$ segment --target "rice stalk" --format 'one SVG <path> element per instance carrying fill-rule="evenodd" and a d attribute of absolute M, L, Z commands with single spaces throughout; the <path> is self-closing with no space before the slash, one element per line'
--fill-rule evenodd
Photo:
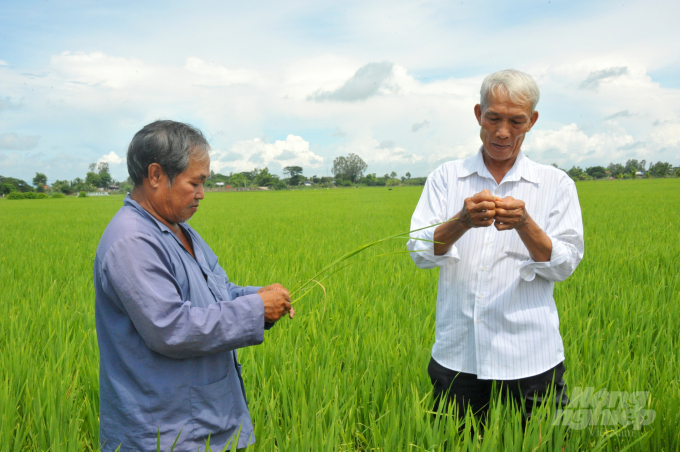
<path fill-rule="evenodd" d="M 320 284 L 317 279 L 326 272 L 337 265 L 342 263 L 363 252 L 381 243 L 393 240 L 408 239 L 441 244 L 441 242 L 436 242 L 431 240 L 409 237 L 412 233 L 438 226 L 459 219 L 456 217 L 442 222 L 417 229 L 392 235 L 368 244 L 362 245 L 338 258 L 318 272 L 295 289 L 290 294 L 291 299 L 296 294 L 309 286 L 313 282 Z M 320 280 L 322 281 L 326 279 L 330 276 L 347 267 L 361 261 L 368 260 L 366 259 L 358 260 L 348 263 L 325 276 Z M 388 253 L 372 256 L 373 258 L 423 251 L 420 250 L 416 251 L 401 251 Z M 299 297 L 291 301 L 292 304 L 298 301 L 309 293 L 315 286 L 308 289 Z"/>

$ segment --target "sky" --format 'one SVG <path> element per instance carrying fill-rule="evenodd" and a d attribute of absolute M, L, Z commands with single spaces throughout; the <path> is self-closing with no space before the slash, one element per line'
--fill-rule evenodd
<path fill-rule="evenodd" d="M 84 178 L 90 162 L 108 162 L 114 179 L 126 179 L 126 149 L 135 132 L 158 118 L 188 122 L 202 130 L 212 146 L 211 169 L 226 174 L 266 167 L 280 176 L 284 166 L 303 166 L 305 176 L 328 176 L 335 157 L 355 152 L 367 162 L 369 173 L 425 176 L 443 162 L 473 156 L 480 146 L 479 127 L 473 112 L 484 76 L 509 67 L 532 74 L 541 90 L 538 121 L 521 148 L 533 160 L 566 168 L 624 163 L 631 158 L 680 164 L 680 26 L 680 1 L 525 1 L 521 2 L 419 1 L 181 1 L 0 1 L 0 174 L 30 181 L 37 171 L 47 174 L 49 184 L 58 179 Z"/>

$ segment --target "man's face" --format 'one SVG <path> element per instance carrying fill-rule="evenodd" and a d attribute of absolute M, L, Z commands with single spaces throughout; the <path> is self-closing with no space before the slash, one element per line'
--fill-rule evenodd
<path fill-rule="evenodd" d="M 516 103 L 512 101 L 504 89 L 497 89 L 495 95 L 490 92 L 487 105 L 483 111 L 478 103 L 475 107 L 475 114 L 481 127 L 480 136 L 483 143 L 484 156 L 499 163 L 503 161 L 514 160 L 518 155 L 526 133 L 532 128 L 538 117 L 538 112 L 531 113 L 531 105 L 529 101 L 522 103 Z"/>
<path fill-rule="evenodd" d="M 207 157 L 201 159 L 193 157 L 190 160 L 188 168 L 183 172 L 177 175 L 171 186 L 168 187 L 167 180 L 163 183 L 159 184 L 158 202 L 159 206 L 155 207 L 157 212 L 162 215 L 165 220 L 171 223 L 179 223 L 184 222 L 191 218 L 197 210 L 200 200 L 204 198 L 204 191 L 203 184 L 210 174 L 210 159 Z M 164 174 L 163 178 L 168 178 Z"/>

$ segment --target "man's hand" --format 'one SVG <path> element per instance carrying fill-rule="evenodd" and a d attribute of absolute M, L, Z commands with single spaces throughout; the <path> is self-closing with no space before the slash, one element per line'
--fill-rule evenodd
<path fill-rule="evenodd" d="M 515 199 L 511 197 L 507 197 L 502 199 L 498 199 L 495 203 L 495 221 L 494 226 L 500 231 L 514 229 L 521 229 L 526 226 L 529 217 L 523 201 Z"/>
<path fill-rule="evenodd" d="M 257 292 L 262 298 L 264 305 L 264 315 L 266 323 L 274 323 L 280 319 L 287 311 L 291 320 L 294 316 L 295 312 L 291 305 L 289 291 L 279 283 L 277 283 L 262 288 Z"/>
<path fill-rule="evenodd" d="M 460 222 L 468 229 L 480 227 L 487 227 L 493 224 L 497 214 L 495 201 L 498 199 L 487 189 L 486 189 L 464 200 L 464 205 L 458 216 Z"/>
<path fill-rule="evenodd" d="M 434 254 L 438 256 L 443 255 L 450 250 L 454 243 L 462 237 L 469 229 L 479 227 L 487 227 L 494 223 L 494 219 L 496 214 L 495 207 L 495 198 L 488 189 L 483 191 L 465 199 L 463 207 L 456 217 L 458 221 L 450 221 L 438 226 L 435 230 L 434 235 L 434 241 L 439 243 L 434 243 Z"/>
<path fill-rule="evenodd" d="M 552 241 L 534 220 L 528 214 L 524 202 L 510 197 L 506 197 L 495 202 L 495 221 L 494 225 L 498 231 L 511 230 L 516 230 L 520 238 L 526 247 L 532 259 L 537 262 L 546 262 L 550 261 L 552 253 Z"/>

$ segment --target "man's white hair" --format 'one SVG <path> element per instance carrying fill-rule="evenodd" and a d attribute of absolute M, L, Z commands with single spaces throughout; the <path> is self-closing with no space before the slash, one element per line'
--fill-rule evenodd
<path fill-rule="evenodd" d="M 499 90 L 505 91 L 513 102 L 518 103 L 523 103 L 529 101 L 531 104 L 531 113 L 533 114 L 540 97 L 540 91 L 535 81 L 531 75 L 512 69 L 497 72 L 490 75 L 485 78 L 482 84 L 480 92 L 481 99 L 480 104 L 483 111 L 488 106 L 489 100 L 489 95 L 497 95 Z"/>

